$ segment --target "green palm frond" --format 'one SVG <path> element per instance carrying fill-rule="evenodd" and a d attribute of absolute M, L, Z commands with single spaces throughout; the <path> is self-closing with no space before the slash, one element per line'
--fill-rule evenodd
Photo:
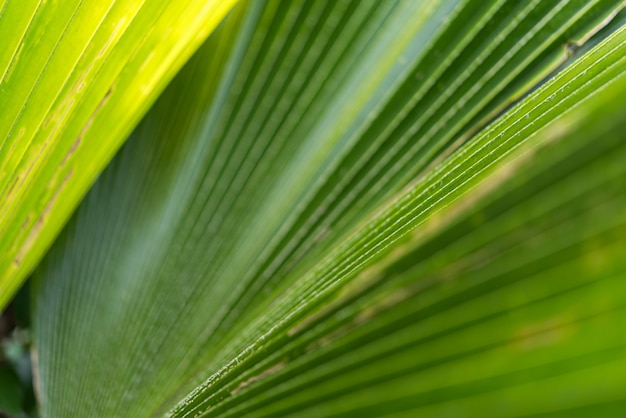
<path fill-rule="evenodd" d="M 43 64 L 31 70 L 53 94 L 32 90 L 48 101 L 27 100 L 24 112 L 33 113 L 31 139 L 21 143 L 8 129 L 0 187 L 17 180 L 17 191 L 1 195 L 0 293 L 7 297 L 37 263 L 87 189 L 140 118 L 144 117 L 89 191 L 35 271 L 32 284 L 35 388 L 42 417 L 194 417 L 511 416 L 617 416 L 626 403 L 626 336 L 620 329 L 625 317 L 626 180 L 626 26 L 623 0 L 262 1 L 218 2 L 129 2 L 145 19 L 127 20 L 126 39 L 106 49 L 111 58 L 95 62 L 63 37 L 57 46 L 76 54 L 56 71 Z M 0 98 L 11 112 L 0 116 L 0 128 L 12 121 L 29 74 L 0 53 L 0 67 L 13 73 Z M 82 24 L 74 39 L 94 54 L 102 46 L 84 34 L 100 31 Z M 96 65 L 82 91 L 69 91 L 81 65 Z M 46 18 L 62 31 L 75 27 L 57 17 L 66 6 L 70 23 L 72 7 L 51 2 L 60 10 Z M 71 101 L 67 116 L 47 122 L 59 96 Z M 77 10 L 106 20 L 106 6 L 80 5 Z M 0 17 L 0 27 L 16 45 L 22 37 Z M 39 142 L 58 123 L 41 161 Z M 32 174 L 13 150 L 38 161 Z M 197 50 L 166 87 L 162 88 L 198 46 Z M 82 139 L 74 152 L 72 144 L 77 135 Z M 62 162 L 69 150 L 72 163 Z"/>

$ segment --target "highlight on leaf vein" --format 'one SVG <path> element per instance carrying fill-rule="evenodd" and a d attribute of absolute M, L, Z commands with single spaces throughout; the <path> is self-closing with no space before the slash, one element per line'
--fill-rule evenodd
<path fill-rule="evenodd" d="M 19 418 L 114 417 L 312 417 L 621 417 L 626 407 L 626 153 L 626 3 L 622 0 L 66 0 L 0 0 L 0 416 Z"/>

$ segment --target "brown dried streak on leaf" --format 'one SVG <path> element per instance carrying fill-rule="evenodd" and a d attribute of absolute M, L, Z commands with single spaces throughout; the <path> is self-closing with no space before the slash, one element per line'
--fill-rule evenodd
<path fill-rule="evenodd" d="M 287 362 L 283 361 L 273 366 L 259 374 L 251 377 L 245 381 L 241 383 L 234 389 L 230 393 L 234 395 L 252 384 L 263 379 L 264 378 L 280 370 L 286 366 Z"/>

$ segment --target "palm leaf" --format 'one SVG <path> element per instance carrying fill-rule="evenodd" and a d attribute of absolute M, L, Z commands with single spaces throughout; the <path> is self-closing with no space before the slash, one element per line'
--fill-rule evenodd
<path fill-rule="evenodd" d="M 483 415 L 532 414 L 619 402 L 625 354 L 619 328 L 623 290 L 620 281 L 623 222 L 622 140 L 626 65 L 623 26 L 600 30 L 622 6 L 618 1 L 520 2 L 471 0 L 428 2 L 271 2 L 241 2 L 168 87 L 94 186 L 36 273 L 34 314 L 39 397 L 44 416 L 260 416 L 445 415 L 461 409 Z M 592 48 L 572 62 L 569 55 L 597 32 Z M 603 379 L 602 391 L 587 389 L 585 381 Z M 540 87 L 535 85 L 557 70 L 558 74 Z"/>
<path fill-rule="evenodd" d="M 192 416 L 203 410 L 207 416 L 289 416 L 339 416 L 357 413 L 371 415 L 411 410 L 410 415 L 438 416 L 456 408 L 470 415 L 536 414 L 544 409 L 582 406 L 621 399 L 626 350 L 619 324 L 623 321 L 623 262 L 620 256 L 624 243 L 623 190 L 623 95 L 625 84 L 622 49 L 615 55 L 623 64 L 615 92 L 593 92 L 603 99 L 559 119 L 533 135 L 491 173 L 476 170 L 479 181 L 461 175 L 443 182 L 440 176 L 456 173 L 448 165 L 422 182 L 370 222 L 282 295 L 263 313 L 238 332 L 232 344 L 216 356 L 215 365 L 224 364 L 176 409 L 173 416 Z M 450 166 L 496 164 L 501 155 L 493 156 L 498 129 L 484 135 L 452 157 Z M 561 85 L 548 85 L 534 104 L 547 105 Z M 569 397 L 552 405 L 549 400 L 568 391 L 585 393 L 586 400 Z M 591 390 L 590 383 L 602 379 L 601 389 Z M 393 238 L 395 245 L 387 244 L 382 236 Z"/>

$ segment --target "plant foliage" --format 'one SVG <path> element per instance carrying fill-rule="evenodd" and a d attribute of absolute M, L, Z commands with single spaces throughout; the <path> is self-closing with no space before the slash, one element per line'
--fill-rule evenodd
<path fill-rule="evenodd" d="M 625 258 L 626 230 L 626 30 L 622 0 L 531 0 L 239 1 L 205 42 L 207 35 L 230 8 L 231 2 L 114 2 L 61 6 L 52 14 L 23 8 L 24 18 L 43 16 L 60 32 L 26 50 L 33 62 L 31 79 L 18 50 L 23 35 L 40 30 L 37 23 L 1 24 L 15 5 L 11 0 L 0 9 L 0 33 L 9 33 L 14 55 L 0 55 L 0 66 L 10 75 L 0 88 L 0 104 L 11 110 L 0 118 L 0 138 L 5 137 L 0 183 L 10 188 L 0 202 L 0 296 L 6 299 L 38 261 L 88 187 L 148 107 L 152 106 L 98 179 L 36 269 L 32 284 L 35 387 L 42 416 L 215 417 L 488 416 L 617 416 L 626 404 L 626 337 L 620 328 L 626 318 Z M 146 17 L 95 27 L 73 22 L 106 22 L 116 9 Z M 162 92 L 166 84 L 195 48 L 200 47 Z M 72 54 L 73 60 L 56 58 L 56 49 Z M 20 139 L 20 123 L 28 127 L 29 140 Z M 114 42 L 99 32 L 119 34 Z"/>

